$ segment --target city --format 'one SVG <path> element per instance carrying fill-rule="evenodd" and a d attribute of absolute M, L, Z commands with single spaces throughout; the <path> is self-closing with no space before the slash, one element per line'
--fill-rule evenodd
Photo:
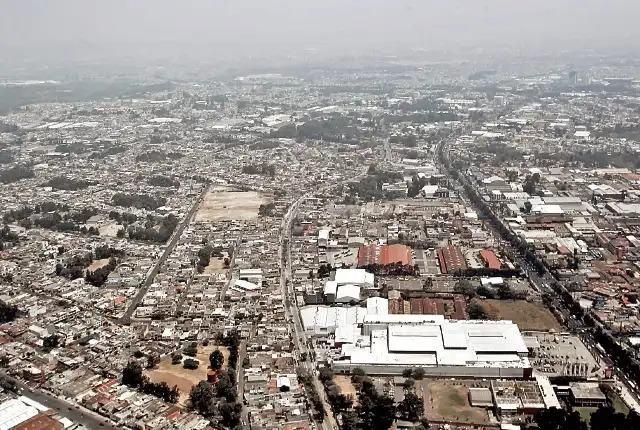
<path fill-rule="evenodd" d="M 98 63 L 79 64 L 76 77 L 61 67 L 35 77 L 23 68 L 0 69 L 0 429 L 426 429 L 640 429 L 640 65 L 634 56 L 581 52 L 524 57 L 502 52 L 494 57 L 468 52 L 463 55 L 404 51 L 394 56 L 353 57 L 338 62 L 235 68 L 213 76 L 190 73 L 188 65 L 108 72 Z"/>

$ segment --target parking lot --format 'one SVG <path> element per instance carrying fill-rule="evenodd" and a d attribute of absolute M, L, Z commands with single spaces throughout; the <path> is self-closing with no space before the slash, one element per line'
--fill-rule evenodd
<path fill-rule="evenodd" d="M 559 376 L 600 377 L 604 375 L 604 366 L 592 355 L 584 344 L 577 336 L 563 334 L 545 333 L 523 333 L 525 338 L 529 338 L 528 345 L 533 345 L 536 340 L 540 347 L 533 348 L 530 356 L 531 364 L 537 371 L 550 376 Z"/>

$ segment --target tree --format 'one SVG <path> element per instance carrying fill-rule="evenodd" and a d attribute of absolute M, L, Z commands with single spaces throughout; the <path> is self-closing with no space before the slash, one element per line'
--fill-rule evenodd
<path fill-rule="evenodd" d="M 412 378 L 416 380 L 421 380 L 424 378 L 425 374 L 425 370 L 422 368 L 416 368 L 412 370 Z"/>
<path fill-rule="evenodd" d="M 549 430 L 587 430 L 588 428 L 587 424 L 581 420 L 580 414 L 576 411 L 567 411 L 553 407 L 552 408 L 541 410 L 533 416 L 533 421 L 537 424 L 540 429 Z"/>
<path fill-rule="evenodd" d="M 141 366 L 137 362 L 133 361 L 128 363 L 123 370 L 122 375 L 122 383 L 130 387 L 137 388 L 141 386 L 144 380 L 143 375 L 143 370 Z"/>
<path fill-rule="evenodd" d="M 184 355 L 190 356 L 191 357 L 195 357 L 197 354 L 197 344 L 196 342 L 192 342 L 185 346 L 184 346 L 182 351 Z"/>
<path fill-rule="evenodd" d="M 395 419 L 396 411 L 393 399 L 378 393 L 372 382 L 364 379 L 359 397 L 358 413 L 364 428 L 375 430 L 386 430 L 390 428 Z"/>
<path fill-rule="evenodd" d="M 460 279 L 454 286 L 454 292 L 458 294 L 464 294 L 467 298 L 471 298 L 475 296 L 476 292 L 471 282 L 465 279 Z"/>
<path fill-rule="evenodd" d="M 470 319 L 475 320 L 485 320 L 489 318 L 484 308 L 480 303 L 474 301 L 469 304 L 467 311 Z"/>
<path fill-rule="evenodd" d="M 342 412 L 342 425 L 341 430 L 357 430 L 358 426 L 358 416 L 356 412 L 352 411 Z"/>
<path fill-rule="evenodd" d="M 148 369 L 152 369 L 157 365 L 160 363 L 160 358 L 158 354 L 152 353 L 147 356 L 147 367 Z"/>
<path fill-rule="evenodd" d="M 59 342 L 60 340 L 58 335 L 57 334 L 53 334 L 49 336 L 48 336 L 43 339 L 43 348 L 47 351 L 49 351 L 58 347 L 59 346 Z"/>
<path fill-rule="evenodd" d="M 524 212 L 528 214 L 531 213 L 532 207 L 532 203 L 528 200 L 524 202 Z"/>
<path fill-rule="evenodd" d="M 202 380 L 196 386 L 192 387 L 191 391 L 189 395 L 189 400 L 191 408 L 197 411 L 201 414 L 205 416 L 211 415 L 214 410 L 214 405 L 213 401 L 215 397 L 213 386 L 207 381 Z"/>
<path fill-rule="evenodd" d="M 228 372 L 221 372 L 215 385 L 215 392 L 217 397 L 225 398 L 228 402 L 232 402 L 236 401 L 237 393 L 233 379 L 230 372 L 234 372 L 230 368 Z"/>
<path fill-rule="evenodd" d="M 334 374 L 331 368 L 327 367 L 324 367 L 320 369 L 319 374 L 319 378 L 321 382 L 326 383 L 327 381 L 331 381 L 333 378 Z"/>
<path fill-rule="evenodd" d="M 398 405 L 398 411 L 401 416 L 406 420 L 413 422 L 417 421 L 421 418 L 424 413 L 424 403 L 422 399 L 413 392 L 407 392 L 404 398 Z"/>
<path fill-rule="evenodd" d="M 197 369 L 199 367 L 199 363 L 197 360 L 190 358 L 186 358 L 183 363 L 183 367 L 186 369 L 193 370 Z"/>
<path fill-rule="evenodd" d="M 224 363 L 224 357 L 221 351 L 217 349 L 216 349 L 209 355 L 210 365 L 211 369 L 216 370 L 216 371 L 222 368 L 222 367 Z"/>
<path fill-rule="evenodd" d="M 402 385 L 404 390 L 408 392 L 413 390 L 415 386 L 415 380 L 411 378 L 407 378 L 403 383 Z"/>
<path fill-rule="evenodd" d="M 242 410 L 242 405 L 237 402 L 231 402 L 223 401 L 218 404 L 218 411 L 222 418 L 222 424 L 229 428 L 233 428 L 240 423 L 241 414 Z"/>
<path fill-rule="evenodd" d="M 420 419 L 420 423 L 416 428 L 415 426 L 415 430 L 427 430 L 431 428 L 430 422 L 428 421 L 427 417 L 423 417 Z"/>
<path fill-rule="evenodd" d="M 7 305 L 4 301 L 0 300 L 0 324 L 11 322 L 17 318 L 19 314 L 18 308 L 14 305 Z"/>
<path fill-rule="evenodd" d="M 407 368 L 403 370 L 402 375 L 402 376 L 406 378 L 410 378 L 412 374 L 412 369 L 408 368 Z"/>
<path fill-rule="evenodd" d="M 183 356 L 182 355 L 180 352 L 174 352 L 172 355 L 172 363 L 173 365 L 180 364 L 182 361 Z"/>

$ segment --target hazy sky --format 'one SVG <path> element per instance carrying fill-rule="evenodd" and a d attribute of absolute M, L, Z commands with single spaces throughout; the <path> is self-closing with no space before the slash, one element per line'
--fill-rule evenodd
<path fill-rule="evenodd" d="M 184 52 L 201 52 L 205 55 L 267 55 L 271 52 L 299 54 L 303 49 L 317 49 L 339 53 L 359 53 L 378 49 L 409 48 L 456 48 L 461 46 L 505 44 L 557 46 L 559 50 L 569 45 L 635 44 L 640 38 L 640 0 L 0 0 L 0 48 L 15 53 L 19 48 L 26 57 L 56 52 L 69 53 L 87 50 L 108 55 L 164 51 L 168 54 Z"/>

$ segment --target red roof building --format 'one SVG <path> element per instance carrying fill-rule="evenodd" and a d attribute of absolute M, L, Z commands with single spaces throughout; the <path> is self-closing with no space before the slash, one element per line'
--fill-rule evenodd
<path fill-rule="evenodd" d="M 491 250 L 486 249 L 481 251 L 480 250 L 480 255 L 484 262 L 486 266 L 487 267 L 491 269 L 499 269 L 501 268 L 501 264 L 494 252 Z"/>
<path fill-rule="evenodd" d="M 386 245 L 370 244 L 359 248 L 358 255 L 358 266 L 360 267 L 373 264 L 386 265 L 399 262 L 404 265 L 412 265 L 412 255 L 411 250 L 408 246 L 401 244 Z"/>
<path fill-rule="evenodd" d="M 466 260 L 460 248 L 454 245 L 438 248 L 437 252 L 440 265 L 440 269 L 443 274 L 454 273 L 458 270 L 463 270 L 468 268 Z"/>

